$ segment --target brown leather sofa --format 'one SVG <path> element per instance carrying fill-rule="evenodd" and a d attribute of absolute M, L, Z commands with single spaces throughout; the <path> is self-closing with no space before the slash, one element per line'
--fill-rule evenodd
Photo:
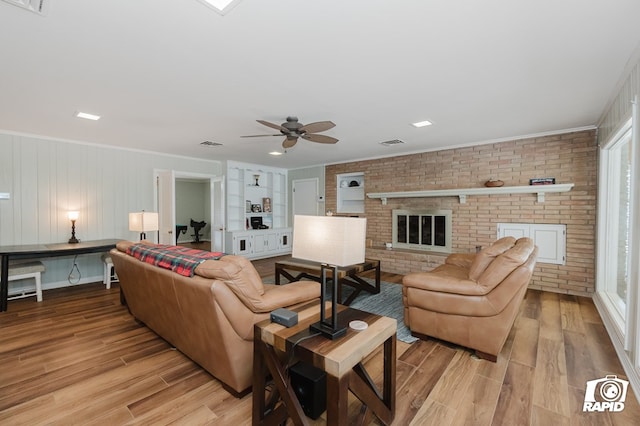
<path fill-rule="evenodd" d="M 537 248 L 530 238 L 504 237 L 476 254 L 453 254 L 448 256 L 444 264 L 429 272 L 410 273 L 403 277 L 404 322 L 416 337 L 430 336 L 476 350 L 478 356 L 495 362 L 511 329 L 526 291 L 536 262 Z"/>
<path fill-rule="evenodd" d="M 207 260 L 196 267 L 194 277 L 189 277 L 146 263 L 126 254 L 127 248 L 133 242 L 120 242 L 110 253 L 120 281 L 121 290 L 132 315 L 223 383 L 224 388 L 237 397 L 248 391 L 252 383 L 253 347 L 253 329 L 255 323 L 269 318 L 269 314 L 273 309 L 290 307 L 316 300 L 319 304 L 320 288 L 316 282 L 302 281 L 281 286 L 264 284 L 250 261 L 240 256 L 225 256 L 218 260 Z"/>

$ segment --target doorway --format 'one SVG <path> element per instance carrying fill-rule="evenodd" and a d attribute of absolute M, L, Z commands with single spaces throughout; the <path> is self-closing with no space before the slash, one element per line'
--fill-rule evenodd
<path fill-rule="evenodd" d="M 173 245 L 193 242 L 195 238 L 194 228 L 190 225 L 192 219 L 196 222 L 205 221 L 206 225 L 199 231 L 199 240 L 207 243 L 205 248 L 215 251 L 224 252 L 224 199 L 224 177 L 175 171 L 158 170 L 154 172 L 156 184 L 156 203 L 159 216 L 159 243 Z"/>

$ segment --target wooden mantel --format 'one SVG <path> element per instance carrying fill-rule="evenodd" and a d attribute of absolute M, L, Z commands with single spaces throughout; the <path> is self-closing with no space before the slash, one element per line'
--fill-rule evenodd
<path fill-rule="evenodd" d="M 380 198 L 383 205 L 387 205 L 387 199 L 392 198 L 412 198 L 435 197 L 445 197 L 454 196 L 459 197 L 460 203 L 466 203 L 466 197 L 473 195 L 512 194 L 534 193 L 537 194 L 537 201 L 541 203 L 545 201 L 545 193 L 550 192 L 558 193 L 570 191 L 574 186 L 573 182 L 565 184 L 535 185 L 471 188 L 441 189 L 430 190 L 410 191 L 367 193 L 367 197 L 373 199 Z"/>

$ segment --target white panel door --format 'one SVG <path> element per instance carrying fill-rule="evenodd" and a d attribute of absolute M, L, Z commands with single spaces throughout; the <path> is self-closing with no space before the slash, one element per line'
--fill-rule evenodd
<path fill-rule="evenodd" d="M 498 225 L 498 238 L 502 238 L 507 236 L 511 236 L 517 239 L 524 237 L 529 236 L 529 224 L 502 223 Z"/>
<path fill-rule="evenodd" d="M 560 264 L 565 264 L 565 239 L 564 235 L 565 229 L 565 225 L 552 225 L 538 224 L 532 227 L 531 236 L 538 248 L 538 262 Z"/>
<path fill-rule="evenodd" d="M 157 195 L 159 219 L 159 243 L 164 244 L 175 245 L 175 175 L 173 171 L 164 171 L 156 171 Z"/>
<path fill-rule="evenodd" d="M 211 178 L 211 187 L 212 193 L 211 197 L 212 203 L 211 209 L 212 213 L 211 221 L 212 251 L 224 252 L 225 244 L 225 234 L 224 230 L 225 218 L 224 214 L 225 210 L 225 195 L 224 190 L 225 186 L 224 177 Z"/>
<path fill-rule="evenodd" d="M 305 179 L 295 180 L 292 182 L 293 194 L 293 206 L 292 215 L 318 215 L 318 178 L 313 178 L 311 179 Z"/>
<path fill-rule="evenodd" d="M 566 261 L 566 225 L 562 224 L 536 224 L 514 223 L 499 223 L 497 226 L 497 237 L 500 238 L 507 236 L 511 236 L 515 238 L 527 237 L 532 238 L 536 246 L 538 246 L 538 255 L 537 262 L 565 265 Z"/>

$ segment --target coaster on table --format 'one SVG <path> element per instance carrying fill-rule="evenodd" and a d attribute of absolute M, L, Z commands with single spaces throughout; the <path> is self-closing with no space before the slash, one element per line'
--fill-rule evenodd
<path fill-rule="evenodd" d="M 350 328 L 354 329 L 355 330 L 360 331 L 364 330 L 368 328 L 368 324 L 366 322 L 359 320 L 354 320 L 349 323 Z"/>

